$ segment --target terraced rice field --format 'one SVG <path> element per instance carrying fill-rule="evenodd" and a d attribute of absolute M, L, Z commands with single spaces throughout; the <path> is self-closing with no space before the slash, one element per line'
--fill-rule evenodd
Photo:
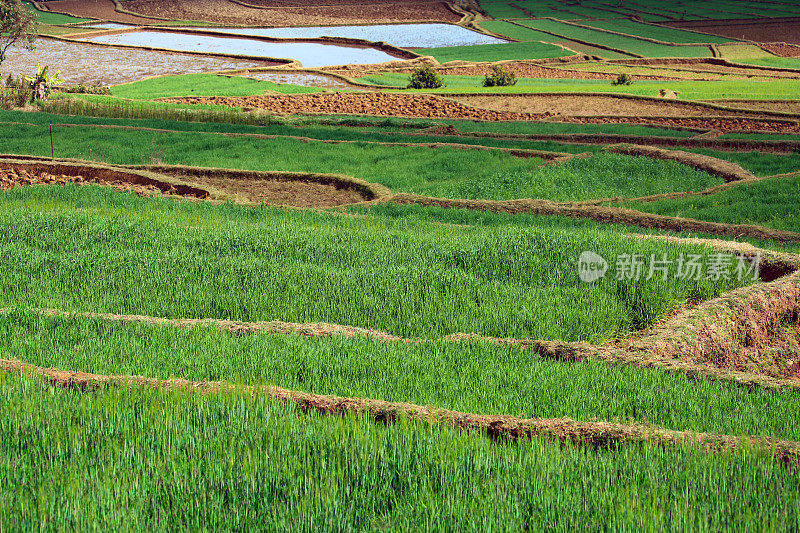
<path fill-rule="evenodd" d="M 800 521 L 800 218 L 800 76 L 786 18 L 800 14 L 794 1 L 716 0 L 706 2 L 517 0 L 468 3 L 331 0 L 324 5 L 307 0 L 134 0 L 86 2 L 55 0 L 35 5 L 41 35 L 33 52 L 11 48 L 2 72 L 27 75 L 42 61 L 68 80 L 46 99 L 18 106 L 14 87 L 0 87 L 0 446 L 0 531 L 35 530 L 635 530 L 793 530 Z M 769 44 L 741 41 L 714 28 L 741 25 L 770 27 Z M 407 90 L 414 68 L 430 65 L 445 86 Z M 483 85 L 497 67 L 518 76 L 511 86 Z M 337 50 L 327 61 L 310 62 L 301 47 Z M 147 50 L 164 42 L 182 40 L 184 52 Z M 144 38 L 129 49 L 113 43 Z"/>

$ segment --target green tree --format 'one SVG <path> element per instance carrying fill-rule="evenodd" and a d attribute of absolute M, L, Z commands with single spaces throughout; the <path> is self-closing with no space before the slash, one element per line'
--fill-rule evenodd
<path fill-rule="evenodd" d="M 0 65 L 5 58 L 7 50 L 13 45 L 18 43 L 29 49 L 33 48 L 36 35 L 35 30 L 36 14 L 25 4 L 20 0 L 0 0 Z"/>
<path fill-rule="evenodd" d="M 428 65 L 425 65 L 420 67 L 415 68 L 410 77 L 408 87 L 414 89 L 430 89 L 443 87 L 444 85 L 443 81 L 432 67 Z"/>

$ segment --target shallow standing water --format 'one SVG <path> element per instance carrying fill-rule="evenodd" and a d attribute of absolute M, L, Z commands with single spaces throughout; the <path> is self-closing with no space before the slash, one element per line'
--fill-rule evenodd
<path fill-rule="evenodd" d="M 240 75 L 245 77 L 282 84 L 289 84 L 314 87 L 337 88 L 351 88 L 348 84 L 334 77 L 302 72 L 259 72 L 248 72 Z"/>
<path fill-rule="evenodd" d="M 60 77 L 68 84 L 87 84 L 112 85 L 140 80 L 146 77 L 160 75 L 198 73 L 261 67 L 277 64 L 273 62 L 221 57 L 209 57 L 187 54 L 108 47 L 39 38 L 35 50 L 29 51 L 16 46 L 10 49 L 6 59 L 2 64 L 2 72 L 3 78 L 10 73 L 16 75 L 25 74 L 30 75 L 36 73 L 37 63 L 48 66 L 51 73 L 61 69 Z"/>
<path fill-rule="evenodd" d="M 427 23 L 425 24 L 394 24 L 347 26 L 328 26 L 285 28 L 201 28 L 206 31 L 214 31 L 231 34 L 283 38 L 316 38 L 325 36 L 363 39 L 374 42 L 383 41 L 394 46 L 408 48 L 427 48 L 506 43 L 507 41 L 479 33 L 457 25 L 438 23 Z"/>
<path fill-rule="evenodd" d="M 287 43 L 274 43 L 243 38 L 201 35 L 154 31 L 136 31 L 132 32 L 86 38 L 95 42 L 162 48 L 170 50 L 219 53 L 268 58 L 283 58 L 299 60 L 304 67 L 319 67 L 337 65 L 379 63 L 398 60 L 398 58 L 377 49 L 353 47 L 329 44 L 297 42 Z"/>

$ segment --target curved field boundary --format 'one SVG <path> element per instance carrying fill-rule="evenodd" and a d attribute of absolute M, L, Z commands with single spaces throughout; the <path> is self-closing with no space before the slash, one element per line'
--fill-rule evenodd
<path fill-rule="evenodd" d="M 97 42 L 87 39 L 79 39 L 49 35 L 42 35 L 38 38 L 43 38 L 57 40 L 64 42 L 82 44 L 88 44 L 94 46 L 114 48 L 123 48 L 154 51 L 172 53 L 214 57 L 222 57 L 255 61 L 260 61 L 266 64 L 272 63 L 273 66 L 284 65 L 293 65 L 300 66 L 299 62 L 293 59 L 281 58 L 273 58 L 258 56 L 252 56 L 213 52 L 179 51 L 157 47 L 120 44 L 113 44 Z"/>
<path fill-rule="evenodd" d="M 605 151 L 629 155 L 642 156 L 654 159 L 674 161 L 722 178 L 727 182 L 749 180 L 755 180 L 756 176 L 743 168 L 739 164 L 699 154 L 684 151 L 666 150 L 657 147 L 631 144 L 619 144 L 605 147 Z"/>
<path fill-rule="evenodd" d="M 593 134 L 570 133 L 560 134 L 496 134 L 481 132 L 459 132 L 455 135 L 463 137 L 487 138 L 501 140 L 553 141 L 571 144 L 598 145 L 619 144 L 623 143 L 636 144 L 666 148 L 674 147 L 693 148 L 706 148 L 714 150 L 736 152 L 746 152 L 757 151 L 786 154 L 790 154 L 800 150 L 800 141 L 780 140 L 717 139 L 724 132 L 714 131 L 705 131 L 699 135 L 691 137 L 643 136 L 599 133 Z M 407 136 L 424 135 L 418 132 L 402 133 Z M 657 124 L 650 124 L 655 127 L 661 126 Z M 691 131 L 693 130 L 688 128 L 682 128 Z"/>
<path fill-rule="evenodd" d="M 342 188 L 356 190 L 363 198 L 365 202 L 387 199 L 393 194 L 388 188 L 380 184 L 368 182 L 354 177 L 345 175 L 283 171 L 279 172 L 223 169 L 210 167 L 196 167 L 180 165 L 150 165 L 132 165 L 122 167 L 143 171 L 156 173 L 159 175 L 178 176 L 187 182 L 197 181 L 204 186 L 203 178 L 209 177 L 236 180 L 260 180 L 312 182 Z"/>
<path fill-rule="evenodd" d="M 391 191 L 382 185 L 343 175 L 317 173 L 250 171 L 174 165 L 101 165 L 75 159 L 52 159 L 44 157 L 8 154 L 0 154 L 0 167 L 9 166 L 16 168 L 24 168 L 33 173 L 42 171 L 74 175 L 95 176 L 121 180 L 136 184 L 156 186 L 163 191 L 174 190 L 177 194 L 211 201 L 221 201 L 238 200 L 242 203 L 250 203 L 237 195 L 222 191 L 210 185 L 203 179 L 209 177 L 244 181 L 253 180 L 312 183 L 331 186 L 340 189 L 348 189 L 357 192 L 364 202 L 386 199 L 391 197 Z"/>
<path fill-rule="evenodd" d="M 0 168 L 9 167 L 19 170 L 25 170 L 34 174 L 46 172 L 52 174 L 80 175 L 108 181 L 116 180 L 133 184 L 155 187 L 164 192 L 173 192 L 182 196 L 204 199 L 210 196 L 209 191 L 180 182 L 169 177 L 142 170 L 125 169 L 118 167 L 74 160 L 56 160 L 26 156 L 0 155 Z"/>
<path fill-rule="evenodd" d="M 800 464 L 800 442 L 764 437 L 742 437 L 687 431 L 678 431 L 640 424 L 625 424 L 606 422 L 581 422 L 566 418 L 558 419 L 522 419 L 506 415 L 480 415 L 406 403 L 390 402 L 365 398 L 350 398 L 320 395 L 290 390 L 271 385 L 244 387 L 218 381 L 193 382 L 179 379 L 163 380 L 138 376 L 110 376 L 43 368 L 13 360 L 0 359 L 0 370 L 10 374 L 33 375 L 55 385 L 93 391 L 106 387 L 145 387 L 173 391 L 186 390 L 201 393 L 218 393 L 245 392 L 265 395 L 274 400 L 296 405 L 303 412 L 311 411 L 331 415 L 354 414 L 382 423 L 392 422 L 402 419 L 481 432 L 491 438 L 518 440 L 536 438 L 546 438 L 565 443 L 574 443 L 597 448 L 653 443 L 665 446 L 678 446 L 693 445 L 712 452 L 731 452 L 744 448 L 760 450 L 778 461 L 792 465 Z"/>
<path fill-rule="evenodd" d="M 785 320 L 800 327 L 800 256 L 760 249 L 745 243 L 706 239 L 692 239 L 664 236 L 633 235 L 627 238 L 656 239 L 679 243 L 699 244 L 721 252 L 760 259 L 759 275 L 765 283 L 753 285 L 729 292 L 688 310 L 684 310 L 662 322 L 629 338 L 602 345 L 593 345 L 588 343 L 485 337 L 473 334 L 457 333 L 437 340 L 452 342 L 487 342 L 503 345 L 513 345 L 550 359 L 569 362 L 590 361 L 605 363 L 656 367 L 663 370 L 755 388 L 800 390 L 800 380 L 792 379 L 800 368 L 800 357 L 790 361 L 771 360 L 761 352 L 779 338 L 780 326 Z M 426 343 L 436 339 L 404 338 L 381 331 L 327 323 L 289 323 L 277 320 L 264 322 L 243 322 L 215 319 L 175 319 L 107 313 L 71 312 L 52 309 L 33 309 L 47 316 L 66 317 L 74 316 L 121 322 L 145 322 L 153 324 L 191 328 L 202 326 L 216 327 L 236 335 L 269 334 L 298 334 L 311 337 L 362 336 L 385 342 Z M 9 314 L 17 309 L 0 309 L 0 313 Z M 782 372 L 776 365 L 785 367 Z"/>

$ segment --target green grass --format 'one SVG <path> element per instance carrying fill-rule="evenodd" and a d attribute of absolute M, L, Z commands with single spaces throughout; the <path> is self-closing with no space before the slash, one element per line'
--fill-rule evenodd
<path fill-rule="evenodd" d="M 581 24 L 595 28 L 604 29 L 626 34 L 654 39 L 666 42 L 679 43 L 722 43 L 733 42 L 736 40 L 723 37 L 698 33 L 667 27 L 648 24 L 644 24 L 628 19 L 616 19 L 612 20 L 582 21 Z"/>
<path fill-rule="evenodd" d="M 744 62 L 774 57 L 771 53 L 767 52 L 755 44 L 729 44 L 716 47 L 724 58 L 734 62 Z"/>
<path fill-rule="evenodd" d="M 749 133 L 733 132 L 731 133 L 726 133 L 720 136 L 719 139 L 734 139 L 757 140 L 777 140 L 796 141 L 800 141 L 800 134 L 776 134 L 766 133 L 762 134 L 754 133 Z"/>
<path fill-rule="evenodd" d="M 439 337 L 461 331 L 488 335 L 573 340 L 604 340 L 647 326 L 684 302 L 710 298 L 739 284 L 736 280 L 614 280 L 611 274 L 591 286 L 580 282 L 574 262 L 584 250 L 592 250 L 612 260 L 620 253 L 662 254 L 709 253 L 706 248 L 620 238 L 617 233 L 594 229 L 516 228 L 461 228 L 379 217 L 355 218 L 303 212 L 142 198 L 96 187 L 22 187 L 0 194 L 0 306 L 25 306 L 170 317 L 215 317 L 250 321 L 279 319 L 294 322 L 326 322 L 373 328 L 405 336 Z"/>
<path fill-rule="evenodd" d="M 514 23 L 498 20 L 479 21 L 479 26 L 487 30 L 516 40 L 525 42 L 540 41 L 549 42 L 555 40 L 552 35 L 534 30 Z"/>
<path fill-rule="evenodd" d="M 285 93 L 309 93 L 323 91 L 319 88 L 287 84 L 279 84 L 268 81 L 262 81 L 239 76 L 223 76 L 212 74 L 188 74 L 184 75 L 158 77 L 116 86 L 112 88 L 112 94 L 117 97 L 132 99 L 151 99 L 167 97 L 196 96 L 245 96 L 262 94 L 269 91 Z"/>
<path fill-rule="evenodd" d="M 646 421 L 663 427 L 739 435 L 767 435 L 800 441 L 800 395 L 790 392 L 750 391 L 741 387 L 703 379 L 691 379 L 677 373 L 631 366 L 614 366 L 597 363 L 578 364 L 548 360 L 517 347 L 503 347 L 488 343 L 439 341 L 416 344 L 395 343 L 356 338 L 311 338 L 294 335 L 257 335 L 240 337 L 208 326 L 195 329 L 146 324 L 127 324 L 84 318 L 45 317 L 37 313 L 22 311 L 0 316 L 0 344 L 4 358 L 18 359 L 35 365 L 101 374 L 138 375 L 165 379 L 178 377 L 195 381 L 224 380 L 240 384 L 267 384 L 319 394 L 382 399 L 483 414 L 511 414 L 524 417 Z"/>
<path fill-rule="evenodd" d="M 394 135 L 415 134 L 398 140 L 407 140 L 411 142 L 426 142 L 431 139 L 446 139 L 451 142 L 467 143 L 476 142 L 480 144 L 498 142 L 498 146 L 519 147 L 526 143 L 501 142 L 490 135 L 534 135 L 594 133 L 643 136 L 691 137 L 699 132 L 630 124 L 580 124 L 548 121 L 542 122 L 527 121 L 491 122 L 468 120 L 362 116 L 354 115 L 326 116 L 312 115 L 296 117 L 260 117 L 261 125 L 242 123 L 225 123 L 223 119 L 246 114 L 226 112 L 231 108 L 221 108 L 219 121 L 205 122 L 196 119 L 191 121 L 162 118 L 147 118 L 148 113 L 143 111 L 141 119 L 100 117 L 110 108 L 100 105 L 77 105 L 73 107 L 65 105 L 62 114 L 40 112 L 0 111 L 0 122 L 21 122 L 45 125 L 52 123 L 91 124 L 111 124 L 185 131 L 206 131 L 211 132 L 271 134 L 305 136 L 320 139 L 387 140 L 392 138 L 381 134 Z M 444 124 L 453 126 L 461 133 L 486 133 L 487 137 L 476 140 L 463 136 L 422 136 L 422 130 Z M 589 150 L 593 147 L 582 145 L 558 144 L 554 151 Z M 57 108 L 66 99 L 57 99 L 49 103 L 46 108 Z M 207 116 L 213 118 L 216 110 L 206 110 Z M 118 101 L 125 106 L 127 101 Z"/>
<path fill-rule="evenodd" d="M 533 29 L 547 31 L 569 38 L 578 39 L 591 43 L 605 46 L 646 57 L 711 57 L 711 50 L 705 46 L 674 46 L 662 45 L 643 40 L 599 31 L 550 20 L 537 20 L 533 21 L 522 21 L 521 23 Z"/>
<path fill-rule="evenodd" d="M 797 207 L 800 196 L 800 176 L 787 178 L 774 178 L 747 185 L 736 187 L 713 195 L 673 200 L 663 200 L 653 203 L 631 203 L 626 206 L 642 211 L 672 216 L 679 216 L 717 222 L 735 224 L 754 224 L 781 230 L 800 232 L 800 212 Z"/>
<path fill-rule="evenodd" d="M 495 150 L 481 151 L 446 148 L 431 149 L 425 146 L 387 146 L 359 143 L 336 144 L 288 138 L 265 139 L 234 137 L 198 132 L 161 132 L 55 127 L 54 132 L 55 155 L 123 164 L 149 164 L 153 146 L 160 146 L 159 157 L 164 163 L 257 170 L 278 170 L 345 174 L 382 184 L 397 192 L 411 192 L 438 197 L 500 199 L 533 197 L 560 200 L 588 199 L 613 196 L 639 196 L 677 190 L 695 190 L 717 183 L 719 179 L 671 162 L 619 155 L 599 154 L 590 162 L 583 160 L 555 166 L 540 167 L 541 160 L 520 158 Z M 49 127 L 44 126 L 10 125 L 0 130 L 0 140 L 5 152 L 50 155 Z M 540 144 L 527 146 L 558 149 L 560 145 Z M 391 137 L 386 140 L 411 140 L 407 137 Z M 580 151 L 586 151 L 587 147 L 575 147 Z"/>
<path fill-rule="evenodd" d="M 266 528 L 279 531 L 392 529 L 406 531 L 457 529 L 483 532 L 499 524 L 510 530 L 549 528 L 566 531 L 585 528 L 726 530 L 731 529 L 791 529 L 800 517 L 800 504 L 795 496 L 799 473 L 752 451 L 714 455 L 689 447 L 666 449 L 648 444 L 616 450 L 597 450 L 539 440 L 506 444 L 458 431 L 403 422 L 383 426 L 349 416 L 324 418 L 243 394 L 217 395 L 114 389 L 91 394 L 46 385 L 30 378 L 0 376 L 0 486 L 0 523 L 9 530 L 52 528 L 120 530 L 250 530 Z"/>
<path fill-rule="evenodd" d="M 603 153 L 584 159 L 574 159 L 565 163 L 541 167 L 530 172 L 513 174 L 503 173 L 492 173 L 470 181 L 465 181 L 459 191 L 458 197 L 477 199 L 486 198 L 501 199 L 514 199 L 519 197 L 556 199 L 564 201 L 621 196 L 628 197 L 642 196 L 636 193 L 646 190 L 701 190 L 715 184 L 722 183 L 721 179 L 694 170 L 674 162 L 658 161 L 646 158 L 634 157 Z"/>
<path fill-rule="evenodd" d="M 557 43 L 577 52 L 602 57 L 608 59 L 618 59 L 631 58 L 632 55 L 622 54 L 583 44 L 563 38 L 558 37 L 510 22 L 493 20 L 494 21 L 481 21 L 479 25 L 490 31 L 524 42 L 539 41 L 547 43 Z"/>
<path fill-rule="evenodd" d="M 62 14 L 43 11 L 36 9 L 32 2 L 23 2 L 28 8 L 36 14 L 38 24 L 57 25 L 74 23 L 87 22 L 91 21 L 92 19 L 79 18 Z"/>
<path fill-rule="evenodd" d="M 687 150 L 694 152 L 729 161 L 736 163 L 758 176 L 769 176 L 793 172 L 800 171 L 800 152 L 796 152 L 792 154 L 785 155 L 754 151 L 752 152 L 725 152 L 699 148 Z"/>
<path fill-rule="evenodd" d="M 489 61 L 553 58 L 575 55 L 573 53 L 551 44 L 536 42 L 518 42 L 516 43 L 494 44 L 417 49 L 413 49 L 415 52 L 428 56 L 432 56 L 441 63 L 458 60 L 479 62 Z"/>
<path fill-rule="evenodd" d="M 800 70 L 800 58 L 767 57 L 766 58 L 754 59 L 738 59 L 738 62 L 760 66 L 771 67 L 795 69 Z"/>

